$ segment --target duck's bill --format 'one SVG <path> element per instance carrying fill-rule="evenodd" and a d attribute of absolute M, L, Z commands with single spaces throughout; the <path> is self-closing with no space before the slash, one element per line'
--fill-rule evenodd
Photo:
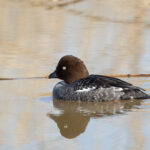
<path fill-rule="evenodd" d="M 52 78 L 58 78 L 56 71 L 55 71 L 49 75 L 48 75 L 45 77 L 49 79 Z"/>

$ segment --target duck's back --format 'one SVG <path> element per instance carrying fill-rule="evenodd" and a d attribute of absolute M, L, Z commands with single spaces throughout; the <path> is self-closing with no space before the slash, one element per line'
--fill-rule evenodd
<path fill-rule="evenodd" d="M 56 99 L 69 100 L 91 101 L 106 101 L 117 100 L 136 99 L 142 99 L 149 98 L 149 95 L 145 94 L 143 89 L 138 87 L 134 86 L 131 84 L 119 79 L 105 76 L 95 75 L 91 75 L 87 77 L 68 84 L 63 81 L 56 84 L 53 91 L 53 95 Z"/>

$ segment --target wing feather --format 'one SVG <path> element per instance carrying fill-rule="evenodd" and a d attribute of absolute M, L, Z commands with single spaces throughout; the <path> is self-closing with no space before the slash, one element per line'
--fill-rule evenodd
<path fill-rule="evenodd" d="M 83 88 L 95 87 L 95 89 L 102 88 L 108 88 L 113 87 L 122 88 L 124 90 L 129 90 L 138 89 L 143 91 L 145 90 L 141 88 L 133 85 L 127 82 L 120 79 L 106 76 L 98 75 L 91 75 L 86 78 L 83 78 L 79 80 L 74 82 L 73 84 L 75 84 L 74 86 L 75 90 L 80 90 L 81 86 Z"/>

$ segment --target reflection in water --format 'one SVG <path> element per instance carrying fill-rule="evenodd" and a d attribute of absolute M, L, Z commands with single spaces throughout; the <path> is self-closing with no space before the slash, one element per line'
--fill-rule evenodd
<path fill-rule="evenodd" d="M 0 0 L 0 72 L 0 77 L 10 77 L 43 76 L 53 70 L 57 62 L 63 55 L 70 54 L 80 57 L 85 63 L 89 69 L 89 73 L 96 74 L 145 73 L 149 73 L 150 37 L 150 9 L 149 0 L 137 0 L 133 1 L 129 0 L 61 0 Z M 146 106 L 142 101 L 141 109 L 134 109 L 135 113 L 128 113 L 128 115 L 113 115 L 120 114 L 133 110 L 137 105 L 140 105 L 140 101 L 129 101 L 112 104 L 99 103 L 95 104 L 58 101 L 51 101 L 47 103 L 47 99 L 41 99 L 37 101 L 35 99 L 42 96 L 51 96 L 46 94 L 51 91 L 58 80 L 44 81 L 31 81 L 5 81 L 0 83 L 0 149 L 17 149 L 21 150 L 36 149 L 68 149 L 68 144 L 71 149 L 89 149 L 120 150 L 124 149 L 133 150 L 149 149 L 150 133 L 150 126 L 149 122 L 150 118 L 150 103 L 148 99 Z M 133 78 L 126 81 L 141 87 L 146 88 L 150 93 L 150 81 L 145 78 Z M 55 108 L 61 110 L 62 114 L 56 115 Z M 53 112 L 48 115 L 51 119 L 45 116 L 49 109 Z M 62 137 L 59 136 L 57 126 L 59 127 Z M 63 137 L 75 139 L 69 140 L 65 140 Z M 104 116 L 113 116 L 114 117 L 106 117 Z M 92 117 L 97 119 L 89 119 Z M 81 147 L 85 145 L 88 147 Z"/>
<path fill-rule="evenodd" d="M 61 135 L 69 139 L 74 138 L 85 131 L 87 125 L 89 121 L 90 117 L 86 116 L 85 117 L 82 113 L 78 112 L 74 113 L 69 112 L 65 112 L 65 113 L 59 115 L 51 114 L 47 115 L 56 122 L 58 127 L 60 130 Z"/>
<path fill-rule="evenodd" d="M 71 139 L 76 137 L 85 131 L 88 123 L 89 122 L 91 117 L 97 118 L 100 117 L 108 116 L 118 114 L 123 114 L 127 111 L 131 111 L 134 108 L 136 108 L 136 106 L 141 105 L 141 101 L 139 100 L 132 100 L 120 101 L 115 103 L 105 102 L 100 103 L 88 102 L 78 102 L 66 101 L 56 100 L 56 98 L 53 102 L 54 107 L 59 109 L 63 113 L 57 114 L 52 114 L 54 113 L 48 114 L 48 118 L 49 117 L 56 122 L 58 127 L 60 130 L 61 135 L 67 138 Z"/>
<path fill-rule="evenodd" d="M 51 9 L 57 7 L 64 7 L 75 4 L 76 3 L 83 1 L 84 0 L 50 0 L 52 1 L 44 0 L 46 1 L 38 0 L 33 0 L 28 2 L 34 7 L 35 6 L 46 6 L 46 8 Z"/>

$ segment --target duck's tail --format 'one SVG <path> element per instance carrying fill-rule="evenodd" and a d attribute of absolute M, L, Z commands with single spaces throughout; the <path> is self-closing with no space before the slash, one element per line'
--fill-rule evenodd
<path fill-rule="evenodd" d="M 150 99 L 150 95 L 149 95 L 142 90 L 138 89 L 133 89 L 135 90 L 128 90 L 123 92 L 125 92 L 124 96 L 123 94 L 121 98 L 125 100 L 128 99 Z"/>

